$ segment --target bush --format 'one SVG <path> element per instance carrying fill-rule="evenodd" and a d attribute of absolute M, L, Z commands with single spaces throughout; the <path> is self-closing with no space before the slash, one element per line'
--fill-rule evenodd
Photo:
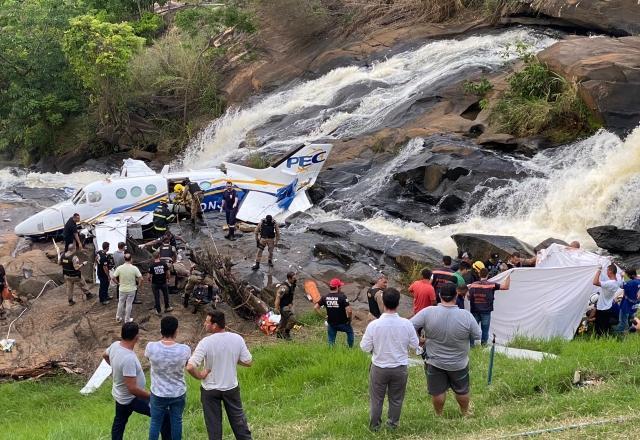
<path fill-rule="evenodd" d="M 509 88 L 493 107 L 490 116 L 490 122 L 495 124 L 499 130 L 520 137 L 532 136 L 541 134 L 557 143 L 567 142 L 581 136 L 592 134 L 599 127 L 593 121 L 590 112 L 578 94 L 576 85 L 568 82 L 539 61 L 526 45 L 517 42 L 515 49 L 524 63 L 523 69 L 511 75 L 508 79 Z"/>
<path fill-rule="evenodd" d="M 247 161 L 247 166 L 252 168 L 259 169 L 264 169 L 269 167 L 269 162 L 264 155 L 258 152 L 253 152 L 248 156 Z"/>
<path fill-rule="evenodd" d="M 238 31 L 249 33 L 257 31 L 251 15 L 233 6 L 219 8 L 203 7 L 190 8 L 179 11 L 175 17 L 175 23 L 178 28 L 192 37 L 199 35 L 203 35 L 210 36 L 218 33 L 229 27 L 235 26 Z"/>
<path fill-rule="evenodd" d="M 137 36 L 145 38 L 147 46 L 148 45 L 152 44 L 154 38 L 157 37 L 164 27 L 164 21 L 159 15 L 148 12 L 144 12 L 140 20 L 132 22 L 131 24 L 133 28 L 134 32 Z"/>
<path fill-rule="evenodd" d="M 475 95 L 482 98 L 493 89 L 493 85 L 486 78 L 482 78 L 479 82 L 465 81 L 463 84 L 463 89 L 465 93 Z"/>
<path fill-rule="evenodd" d="M 328 31 L 332 23 L 330 11 L 321 0 L 260 0 L 258 6 L 261 13 L 267 16 L 267 21 L 280 24 L 280 31 L 286 35 L 299 40 L 306 41 L 318 36 Z"/>

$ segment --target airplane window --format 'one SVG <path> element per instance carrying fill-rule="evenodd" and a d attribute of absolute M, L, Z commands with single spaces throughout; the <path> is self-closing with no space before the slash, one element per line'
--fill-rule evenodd
<path fill-rule="evenodd" d="M 122 188 L 119 188 L 116 192 L 115 194 L 118 199 L 123 199 L 127 196 L 127 192 L 126 189 Z"/>
<path fill-rule="evenodd" d="M 204 181 L 199 184 L 200 188 L 205 191 L 210 189 L 211 187 L 211 183 L 208 181 Z"/>
<path fill-rule="evenodd" d="M 72 200 L 73 204 L 80 204 L 85 203 L 85 194 L 83 190 L 82 189 L 78 191 Z"/>
<path fill-rule="evenodd" d="M 101 193 L 96 191 L 97 192 L 92 192 L 88 193 L 88 202 L 91 203 L 96 203 L 100 202 L 101 198 Z"/>
<path fill-rule="evenodd" d="M 157 192 L 157 188 L 155 185 L 151 184 L 150 184 L 146 186 L 145 189 L 146 194 L 151 195 L 155 194 Z"/>
<path fill-rule="evenodd" d="M 131 188 L 130 192 L 131 196 L 135 197 L 139 197 L 142 193 L 142 189 L 140 187 L 136 186 L 135 186 Z"/>

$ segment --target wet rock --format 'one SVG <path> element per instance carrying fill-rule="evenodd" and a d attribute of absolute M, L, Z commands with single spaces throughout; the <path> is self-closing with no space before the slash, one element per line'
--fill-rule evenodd
<path fill-rule="evenodd" d="M 541 242 L 537 245 L 534 248 L 535 253 L 539 252 L 539 251 L 547 248 L 552 244 L 558 244 L 568 246 L 568 245 L 569 244 L 562 240 L 550 237 Z"/>
<path fill-rule="evenodd" d="M 299 211 L 301 212 L 296 212 L 287 217 L 284 221 L 284 223 L 288 226 L 295 224 L 304 223 L 308 222 L 313 221 L 313 216 L 305 212 Z"/>
<path fill-rule="evenodd" d="M 39 204 L 43 206 L 49 206 L 58 202 L 69 199 L 70 195 L 68 192 L 63 189 L 49 188 L 34 188 L 20 186 L 13 188 L 13 192 L 18 196 L 23 199 L 30 202 Z"/>
<path fill-rule="evenodd" d="M 380 273 L 380 271 L 368 264 L 356 262 L 347 270 L 346 274 L 350 279 L 367 285 L 373 282 L 377 277 Z M 388 277 L 389 275 L 387 272 L 386 274 Z"/>
<path fill-rule="evenodd" d="M 333 241 L 329 242 L 324 242 L 316 244 L 313 249 L 313 255 L 320 258 L 324 258 L 327 256 L 332 257 L 339 261 L 343 265 L 348 266 L 355 262 L 361 250 L 358 246 L 348 242 Z"/>
<path fill-rule="evenodd" d="M 500 258 L 505 261 L 513 253 L 518 252 L 523 256 L 528 256 L 530 257 L 535 255 L 534 249 L 528 244 L 512 236 L 491 235 L 477 234 L 455 234 L 451 236 L 455 242 L 459 252 L 471 252 L 472 259 L 485 261 L 494 253 L 498 253 Z"/>
<path fill-rule="evenodd" d="M 640 120 L 640 37 L 631 37 L 617 38 L 599 37 L 597 38 L 578 38 L 560 41 L 539 53 L 538 58 L 555 72 L 570 81 L 577 83 L 580 95 L 588 106 L 606 126 L 620 133 L 635 128 Z M 640 19 L 640 7 L 635 5 L 636 16 Z M 636 21 L 636 26 L 640 31 L 640 22 Z"/>
<path fill-rule="evenodd" d="M 631 253 L 640 252 L 640 231 L 628 229 L 621 229 L 612 225 L 606 225 L 586 229 L 599 247 L 614 253 Z"/>
<path fill-rule="evenodd" d="M 446 212 L 454 212 L 460 210 L 465 204 L 465 200 L 455 194 L 446 194 L 440 201 L 438 205 L 440 209 Z"/>
<path fill-rule="evenodd" d="M 27 278 L 35 278 L 39 280 L 40 289 L 34 288 L 34 291 L 27 291 L 21 290 L 21 293 L 37 295 L 42 287 L 41 283 L 45 282 L 50 279 L 60 285 L 64 282 L 61 267 L 47 258 L 46 254 L 42 250 L 34 249 L 18 255 L 14 258 L 9 256 L 0 258 L 0 262 L 5 268 L 8 281 L 11 286 L 18 286 Z M 25 284 L 25 287 L 34 287 L 34 284 Z"/>
<path fill-rule="evenodd" d="M 326 222 L 313 224 L 308 227 L 308 231 L 319 233 L 317 234 L 325 235 L 333 237 L 344 238 L 348 236 L 355 231 L 355 227 L 350 223 L 346 221 L 337 220 Z"/>

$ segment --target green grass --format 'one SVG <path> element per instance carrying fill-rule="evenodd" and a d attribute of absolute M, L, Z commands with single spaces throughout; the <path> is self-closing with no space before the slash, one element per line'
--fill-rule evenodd
<path fill-rule="evenodd" d="M 333 350 L 325 347 L 323 328 L 304 329 L 310 339 L 305 342 L 280 343 L 251 347 L 254 357 L 254 367 L 239 370 L 244 407 L 255 439 L 344 439 L 493 438 L 506 434 L 596 420 L 636 415 L 640 409 L 637 388 L 640 383 L 640 339 L 632 336 L 623 341 L 612 339 L 538 342 L 519 339 L 512 346 L 540 349 L 558 354 L 558 358 L 535 362 L 512 360 L 500 355 L 496 357 L 493 386 L 486 386 L 488 352 L 477 348 L 472 351 L 471 370 L 473 415 L 467 419 L 461 418 L 450 394 L 442 418 L 434 416 L 425 388 L 425 378 L 421 367 L 412 367 L 400 427 L 396 432 L 370 433 L 367 428 L 368 416 L 367 378 L 369 358 L 358 349 L 349 350 L 341 346 Z M 0 384 L 0 409 L 5 421 L 0 438 L 15 439 L 108 439 L 113 412 L 109 381 L 94 395 L 84 397 L 78 393 L 83 381 L 65 376 L 37 381 Z M 613 423 L 546 436 L 541 438 L 624 438 L 639 431 L 634 420 L 623 425 Z M 199 399 L 198 382 L 189 379 L 188 402 L 184 417 L 184 439 L 206 439 Z M 127 428 L 127 439 L 145 439 L 149 420 L 134 414 Z M 574 388 L 571 382 L 575 370 L 603 379 L 601 386 Z M 224 438 L 233 438 L 227 424 Z M 344 335 L 339 335 L 338 344 L 344 344 Z"/>

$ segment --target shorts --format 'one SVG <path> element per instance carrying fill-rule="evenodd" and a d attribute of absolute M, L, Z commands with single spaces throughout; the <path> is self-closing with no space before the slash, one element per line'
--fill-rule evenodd
<path fill-rule="evenodd" d="M 453 371 L 448 371 L 434 366 L 430 364 L 425 364 L 425 372 L 427 380 L 427 385 L 428 393 L 433 396 L 440 395 L 446 392 L 448 388 L 451 388 L 454 393 L 460 395 L 468 394 L 470 389 L 468 364 L 464 369 Z"/>

